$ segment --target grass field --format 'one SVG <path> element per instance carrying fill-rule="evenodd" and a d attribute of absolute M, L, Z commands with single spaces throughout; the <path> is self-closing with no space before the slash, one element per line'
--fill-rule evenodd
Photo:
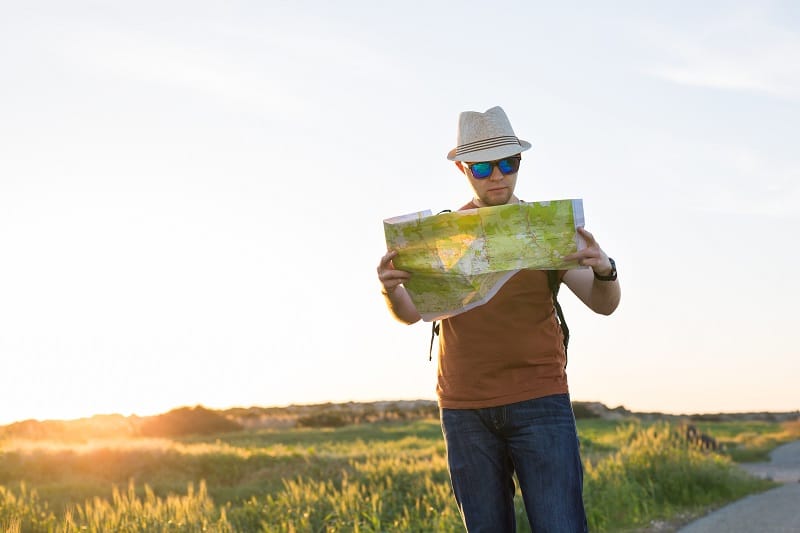
<path fill-rule="evenodd" d="M 242 531 L 246 532 L 391 531 L 464 531 L 449 488 L 443 442 L 437 419 L 376 422 L 332 428 L 265 429 L 230 432 L 198 437 L 102 439 L 67 441 L 7 439 L 0 446 L 0 531 L 27 532 Z M 760 460 L 777 444 L 800 438 L 800 423 L 708 422 L 696 424 L 701 431 L 715 437 L 724 450 L 711 453 L 686 442 L 682 428 L 662 422 L 615 421 L 590 419 L 578 421 L 585 466 L 585 498 L 591 531 L 630 531 L 656 520 L 691 515 L 771 486 L 770 482 L 749 478 L 733 465 L 733 460 Z M 527 531 L 521 501 L 518 496 L 519 531 Z"/>

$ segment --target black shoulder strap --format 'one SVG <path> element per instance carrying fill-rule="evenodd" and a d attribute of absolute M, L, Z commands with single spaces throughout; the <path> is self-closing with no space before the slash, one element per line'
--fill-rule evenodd
<path fill-rule="evenodd" d="M 562 309 L 557 297 L 559 291 L 560 283 L 557 270 L 547 270 L 548 284 L 550 288 L 555 309 L 562 332 L 565 351 L 565 369 L 567 364 L 567 352 L 570 334 L 569 329 L 566 323 Z"/>
<path fill-rule="evenodd" d="M 429 361 L 433 360 L 432 359 L 432 349 L 434 341 L 435 336 L 439 335 L 440 327 L 440 321 L 432 321 L 431 335 L 429 351 Z"/>

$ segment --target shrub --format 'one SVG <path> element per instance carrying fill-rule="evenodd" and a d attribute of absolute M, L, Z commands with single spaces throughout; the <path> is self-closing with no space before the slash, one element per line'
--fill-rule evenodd
<path fill-rule="evenodd" d="M 573 402 L 572 405 L 573 412 L 576 419 L 582 419 L 599 418 L 599 414 L 594 411 L 585 403 Z"/>
<path fill-rule="evenodd" d="M 191 435 L 205 435 L 242 430 L 242 425 L 202 406 L 198 406 L 193 408 L 185 407 L 173 410 L 167 413 L 145 419 L 139 429 L 141 436 L 158 437 L 171 437 Z"/>
<path fill-rule="evenodd" d="M 296 424 L 300 427 L 318 427 L 316 428 L 327 427 L 332 428 L 341 427 L 351 422 L 348 419 L 343 413 L 333 412 L 323 412 L 300 417 L 299 417 Z"/>

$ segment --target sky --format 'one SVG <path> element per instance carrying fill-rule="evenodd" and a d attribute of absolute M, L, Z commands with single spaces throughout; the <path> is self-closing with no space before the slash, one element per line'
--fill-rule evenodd
<path fill-rule="evenodd" d="M 525 201 L 583 198 L 587 227 L 618 266 L 623 301 L 612 316 L 595 315 L 566 290 L 560 296 L 571 332 L 568 374 L 572 398 L 635 410 L 680 413 L 800 410 L 800 335 L 797 324 L 800 199 L 800 4 L 791 1 L 521 2 L 220 1 L 0 1 L 0 425 L 23 419 L 65 419 L 112 413 L 145 416 L 193 404 L 214 408 L 435 398 L 436 364 L 428 360 L 429 325 L 396 323 L 386 311 L 375 271 L 385 246 L 382 219 L 413 212 L 459 208 L 472 191 L 445 154 L 455 146 L 458 113 L 503 106 L 518 136 L 532 143 L 518 175 L 517 195 Z"/>

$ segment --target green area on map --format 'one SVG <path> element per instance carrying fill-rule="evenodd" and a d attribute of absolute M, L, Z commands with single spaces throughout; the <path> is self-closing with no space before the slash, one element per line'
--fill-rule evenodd
<path fill-rule="evenodd" d="M 577 263 L 564 261 L 563 257 L 577 251 L 582 245 L 575 228 L 583 225 L 583 208 L 581 200 L 568 199 L 487 207 L 434 215 L 424 212 L 383 220 L 387 247 L 399 252 L 393 261 L 395 268 L 410 272 L 412 276 L 405 286 L 421 314 L 449 313 L 485 301 L 499 282 L 505 281 L 511 272 L 521 269 L 563 269 L 578 268 Z"/>

